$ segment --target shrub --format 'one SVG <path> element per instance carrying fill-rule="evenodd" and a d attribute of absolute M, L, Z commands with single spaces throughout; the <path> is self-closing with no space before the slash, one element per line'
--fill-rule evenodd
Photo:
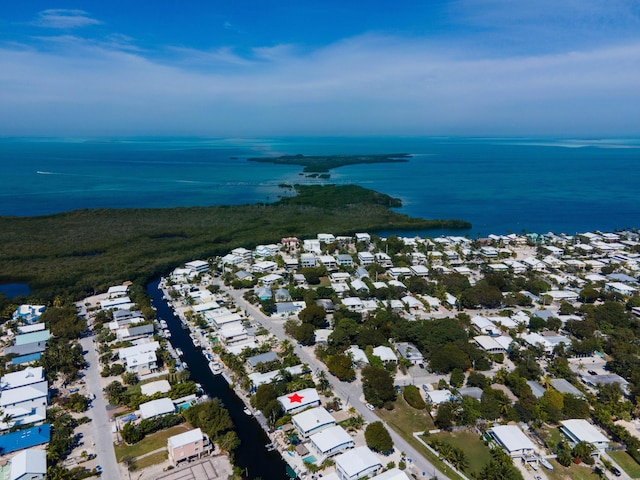
<path fill-rule="evenodd" d="M 426 404 L 420 392 L 420 389 L 413 385 L 409 385 L 404 388 L 403 392 L 403 396 L 406 402 L 413 408 L 421 410 L 426 408 Z"/>

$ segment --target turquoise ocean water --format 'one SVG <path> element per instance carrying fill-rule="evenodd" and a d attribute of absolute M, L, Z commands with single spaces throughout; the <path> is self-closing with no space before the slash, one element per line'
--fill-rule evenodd
<path fill-rule="evenodd" d="M 86 208 L 168 207 L 175 206 L 237 204 L 274 201 L 283 193 L 278 185 L 284 183 L 353 183 L 401 198 L 405 205 L 398 211 L 423 218 L 458 218 L 470 221 L 474 228 L 461 233 L 472 235 L 528 231 L 573 233 L 590 230 L 611 230 L 640 226 L 640 140 L 471 139 L 457 138 L 323 138 L 219 139 L 150 138 L 100 140 L 0 139 L 0 173 L 5 187 L 0 191 L 0 215 L 29 216 Z M 297 154 L 411 153 L 413 157 L 406 163 L 349 166 L 333 170 L 330 179 L 322 181 L 300 175 L 301 167 L 246 162 L 246 157 Z"/>

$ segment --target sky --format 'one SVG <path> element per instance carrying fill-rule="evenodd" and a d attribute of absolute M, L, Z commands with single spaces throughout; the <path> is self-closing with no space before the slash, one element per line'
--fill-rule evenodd
<path fill-rule="evenodd" d="M 5 2 L 0 20 L 0 136 L 124 136 L 151 135 L 235 136 L 359 135 L 619 137 L 640 135 L 640 3 L 636 0 L 434 0 L 383 2 L 376 0 L 274 1 L 165 0 L 53 1 L 31 0 L 27 2 Z"/>

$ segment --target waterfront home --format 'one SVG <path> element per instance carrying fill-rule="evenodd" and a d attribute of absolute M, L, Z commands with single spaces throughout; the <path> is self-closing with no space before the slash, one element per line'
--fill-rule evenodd
<path fill-rule="evenodd" d="M 285 414 L 294 414 L 302 411 L 310 407 L 315 407 L 320 405 L 320 399 L 316 390 L 312 388 L 308 388 L 293 393 L 281 396 L 277 399 L 282 405 Z"/>
<path fill-rule="evenodd" d="M 518 426 L 512 425 L 497 425 L 488 430 L 488 434 L 504 449 L 507 454 L 513 458 L 524 458 L 532 456 L 535 451 L 535 447 L 533 443 L 522 431 Z"/>
<path fill-rule="evenodd" d="M 132 302 L 128 296 L 117 297 L 117 298 L 101 300 L 100 304 L 102 311 L 108 311 L 114 309 L 131 310 L 129 309 L 135 308 L 135 303 Z"/>
<path fill-rule="evenodd" d="M 424 367 L 424 359 L 422 354 L 413 344 L 401 342 L 395 343 L 395 347 L 399 355 L 410 362 L 414 365 L 418 365 L 422 364 Z"/>
<path fill-rule="evenodd" d="M 271 371 L 266 373 L 262 373 L 256 372 L 249 374 L 248 377 L 251 382 L 253 390 L 257 389 L 260 385 L 272 383 L 277 380 L 281 380 L 281 372 L 283 369 L 280 369 Z M 298 375 L 303 373 L 308 372 L 308 368 L 301 364 L 295 366 L 289 367 L 285 367 L 284 370 L 293 375 Z"/>
<path fill-rule="evenodd" d="M 12 320 L 22 322 L 28 324 L 33 324 L 38 322 L 42 314 L 46 308 L 44 305 L 35 305 L 25 304 L 18 307 L 12 316 Z"/>
<path fill-rule="evenodd" d="M 184 264 L 185 268 L 197 274 L 204 273 L 208 272 L 209 268 L 209 266 L 208 262 L 201 260 L 195 260 Z"/>
<path fill-rule="evenodd" d="M 167 380 L 158 380 L 150 383 L 142 384 L 140 387 L 141 394 L 149 397 L 157 393 L 167 393 L 171 390 L 171 386 Z"/>
<path fill-rule="evenodd" d="M 5 478 L 12 480 L 43 480 L 46 478 L 47 468 L 46 451 L 39 449 L 28 449 L 20 452 L 11 459 L 9 465 L 9 475 Z"/>
<path fill-rule="evenodd" d="M 317 240 L 320 242 L 328 244 L 334 243 L 336 239 L 334 235 L 332 234 L 322 233 L 318 233 L 317 236 Z"/>
<path fill-rule="evenodd" d="M 376 474 L 380 472 L 382 468 L 382 464 L 376 455 L 366 446 L 362 446 L 350 450 L 335 457 L 336 472 L 340 480 L 357 480 L 364 477 L 368 477 Z"/>
<path fill-rule="evenodd" d="M 309 442 L 311 447 L 317 455 L 318 463 L 322 463 L 325 459 L 343 452 L 356 446 L 353 439 L 342 427 L 335 425 L 327 428 L 319 432 L 309 436 Z"/>
<path fill-rule="evenodd" d="M 247 362 L 250 368 L 254 370 L 261 364 L 265 364 L 277 361 L 279 356 L 273 351 L 268 352 L 264 353 L 247 358 Z"/>
<path fill-rule="evenodd" d="M 146 325 L 134 326 L 122 327 L 115 330 L 118 341 L 129 341 L 141 338 L 151 337 L 154 332 L 154 328 L 153 324 L 144 324 Z"/>
<path fill-rule="evenodd" d="M 594 426 L 584 419 L 572 419 L 561 421 L 561 431 L 568 438 L 571 447 L 580 442 L 586 442 L 592 445 L 595 449 L 595 453 L 598 454 L 604 452 L 609 446 L 610 440 Z"/>
<path fill-rule="evenodd" d="M 120 359 L 125 365 L 127 371 L 135 373 L 139 375 L 144 375 L 155 372 L 157 369 L 157 361 L 156 352 L 160 347 L 159 342 L 146 342 L 130 347 L 119 349 L 118 354 Z"/>
<path fill-rule="evenodd" d="M 146 419 L 168 414 L 175 412 L 175 406 L 172 400 L 168 398 L 159 398 L 161 399 L 154 400 L 140 404 L 139 408 L 141 419 Z"/>
<path fill-rule="evenodd" d="M 107 294 L 107 298 L 110 299 L 114 299 L 124 297 L 126 297 L 128 293 L 128 285 L 115 285 L 117 286 L 112 286 L 108 288 Z"/>
<path fill-rule="evenodd" d="M 176 466 L 181 461 L 188 461 L 196 458 L 200 458 L 203 454 L 208 454 L 211 450 L 212 445 L 207 435 L 203 433 L 200 427 L 180 434 L 169 437 L 167 441 L 168 458 L 172 466 Z"/>
<path fill-rule="evenodd" d="M 370 234 L 362 232 L 363 233 L 355 233 L 355 238 L 356 242 L 361 242 L 370 243 L 371 239 L 371 238 Z"/>
<path fill-rule="evenodd" d="M 336 422 L 332 415 L 323 407 L 317 407 L 315 408 L 311 408 L 292 416 L 291 421 L 302 439 L 306 439 L 311 435 L 315 434 L 329 427 L 336 425 Z"/>

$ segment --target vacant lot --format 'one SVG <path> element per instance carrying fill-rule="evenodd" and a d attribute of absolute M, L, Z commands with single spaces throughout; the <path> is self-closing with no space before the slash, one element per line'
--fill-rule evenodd
<path fill-rule="evenodd" d="M 461 449 L 465 452 L 468 463 L 468 468 L 463 472 L 468 475 L 479 472 L 490 459 L 490 448 L 484 444 L 484 442 L 477 433 L 462 431 L 460 432 L 444 432 L 432 435 L 431 438 L 436 438 L 440 440 L 445 441 L 453 446 Z M 424 439 L 428 444 L 428 439 Z"/>
<path fill-rule="evenodd" d="M 115 450 L 117 461 L 120 462 L 124 456 L 138 457 L 163 447 L 166 448 L 168 437 L 182 433 L 191 429 L 186 423 L 146 436 L 142 441 L 130 446 L 124 443 L 115 446 Z"/>

